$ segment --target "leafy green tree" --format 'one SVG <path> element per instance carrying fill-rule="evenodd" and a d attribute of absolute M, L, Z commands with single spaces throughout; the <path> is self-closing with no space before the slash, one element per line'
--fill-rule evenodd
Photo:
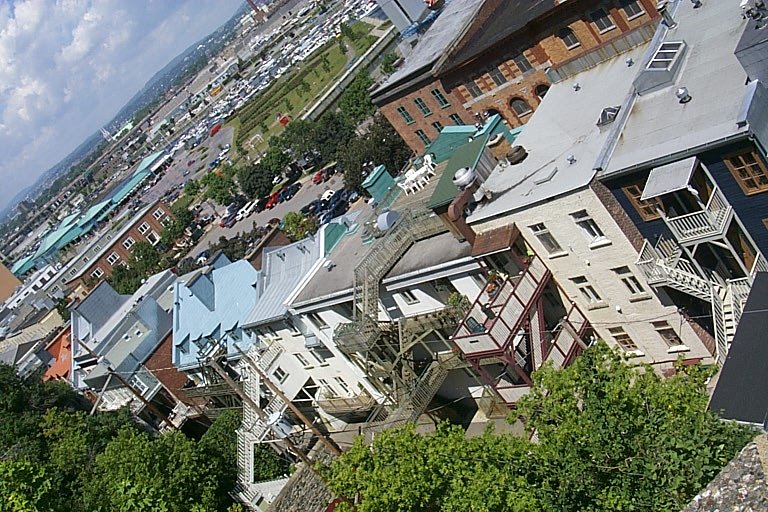
<path fill-rule="evenodd" d="M 200 193 L 201 188 L 200 183 L 196 180 L 191 179 L 186 182 L 184 186 L 184 191 L 185 195 L 195 196 Z"/>
<path fill-rule="evenodd" d="M 319 226 L 316 219 L 308 217 L 298 212 L 289 212 L 284 216 L 283 221 L 284 226 L 283 229 L 288 238 L 295 242 L 306 237 L 310 234 L 316 233 Z"/>
<path fill-rule="evenodd" d="M 271 139 L 270 145 L 259 163 L 259 166 L 266 171 L 270 181 L 275 177 L 283 173 L 286 167 L 291 161 L 290 155 L 286 153 L 284 145 L 279 137 Z"/>
<path fill-rule="evenodd" d="M 0 512 L 45 512 L 52 510 L 54 494 L 52 484 L 44 468 L 40 465 L 36 465 L 27 460 L 0 460 Z"/>
<path fill-rule="evenodd" d="M 356 126 L 375 112 L 375 107 L 371 101 L 369 89 L 373 85 L 373 81 L 367 73 L 362 72 L 351 82 L 339 99 L 338 104 L 339 109 L 350 125 Z"/>
<path fill-rule="evenodd" d="M 143 280 L 161 270 L 160 266 L 161 256 L 157 249 L 145 241 L 141 241 L 134 244 L 131 258 L 127 261 L 128 266 L 119 265 L 114 268 L 112 274 L 107 280 L 110 284 L 118 293 L 125 294 L 131 294 L 137 290 L 141 285 Z"/>
<path fill-rule="evenodd" d="M 396 69 L 394 65 L 397 61 L 399 57 L 396 53 L 392 52 L 388 52 L 382 59 L 381 64 L 381 69 L 385 74 L 389 74 L 393 73 Z"/>
<path fill-rule="evenodd" d="M 488 432 L 477 438 L 467 440 L 461 428 L 442 426 L 433 434 L 418 435 L 410 428 L 381 433 L 369 448 L 359 441 L 326 469 L 331 487 L 337 494 L 357 502 L 356 511 L 363 512 L 382 510 L 512 512 L 546 512 L 679 511 L 756 433 L 743 426 L 721 421 L 707 410 L 706 379 L 712 372 L 702 368 L 679 365 L 677 375 L 665 380 L 649 367 L 631 367 L 622 357 L 601 342 L 585 351 L 569 368 L 556 370 L 547 365 L 534 375 L 534 385 L 510 420 L 523 419 L 528 433 L 537 433 L 537 441 Z"/>
<path fill-rule="evenodd" d="M 339 150 L 337 157 L 339 164 L 343 171 L 344 177 L 344 181 L 346 188 L 357 191 L 362 194 L 367 192 L 361 186 L 364 180 L 363 171 L 364 165 L 369 161 L 370 155 L 369 151 L 370 147 L 368 140 L 363 137 L 359 137 L 352 140 Z"/>
<path fill-rule="evenodd" d="M 272 178 L 269 172 L 259 165 L 248 165 L 240 168 L 237 174 L 237 180 L 241 190 L 248 198 L 253 199 L 265 196 L 272 189 Z"/>
<path fill-rule="evenodd" d="M 168 433 L 152 438 L 133 429 L 123 429 L 96 458 L 92 477 L 84 488 L 84 505 L 94 512 L 119 510 L 127 512 L 150 510 L 166 510 L 170 512 L 184 512 L 192 510 L 216 510 L 218 505 L 216 466 L 208 459 L 196 443 L 179 432 Z"/>
<path fill-rule="evenodd" d="M 206 186 L 206 197 L 216 202 L 221 205 L 225 205 L 230 203 L 236 191 L 234 182 L 230 176 L 222 172 L 210 172 L 202 178 L 202 184 Z"/>

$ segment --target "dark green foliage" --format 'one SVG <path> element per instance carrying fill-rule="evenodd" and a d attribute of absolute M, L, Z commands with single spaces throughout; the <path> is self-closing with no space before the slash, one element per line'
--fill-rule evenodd
<path fill-rule="evenodd" d="M 381 62 L 381 70 L 386 74 L 390 74 L 394 72 L 395 68 L 394 64 L 399 58 L 397 54 L 393 52 L 388 52 L 390 53 L 385 54 Z"/>
<path fill-rule="evenodd" d="M 134 244 L 133 249 L 133 254 L 128 262 L 128 267 L 121 265 L 115 267 L 112 274 L 107 280 L 116 291 L 121 294 L 131 294 L 137 290 L 141 285 L 142 281 L 148 277 L 160 271 L 161 256 L 157 249 L 145 241 L 139 241 Z"/>
<path fill-rule="evenodd" d="M 305 238 L 310 234 L 315 234 L 319 228 L 317 221 L 314 217 L 307 217 L 299 212 L 289 212 L 284 216 L 283 221 L 284 226 L 283 230 L 288 237 L 293 241 L 297 241 Z"/>
<path fill-rule="evenodd" d="M 488 432 L 479 438 L 467 439 L 459 428 L 443 426 L 431 435 L 417 435 L 411 428 L 379 434 L 370 448 L 359 441 L 327 469 L 332 489 L 340 495 L 358 499 L 357 512 L 370 512 L 382 510 L 504 512 L 548 512 L 679 511 L 756 434 L 746 427 L 723 422 L 706 410 L 705 380 L 709 374 L 700 368 L 679 366 L 677 375 L 665 381 L 649 367 L 633 368 L 602 342 L 589 349 L 569 367 L 559 371 L 547 366 L 535 374 L 533 391 L 518 404 L 517 412 L 525 421 L 529 433 L 536 430 L 539 442 Z"/>
<path fill-rule="evenodd" d="M 370 96 L 369 89 L 373 85 L 373 81 L 367 73 L 360 73 L 349 85 L 339 99 L 338 104 L 339 110 L 351 126 L 356 126 L 375 112 L 375 107 L 372 103 Z"/>

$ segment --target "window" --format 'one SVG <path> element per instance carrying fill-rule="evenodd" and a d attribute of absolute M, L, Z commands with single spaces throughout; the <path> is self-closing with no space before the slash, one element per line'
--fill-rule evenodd
<path fill-rule="evenodd" d="M 584 276 L 579 276 L 570 279 L 578 288 L 582 296 L 588 304 L 593 305 L 599 304 L 603 302 L 601 297 L 594 288 Z"/>
<path fill-rule="evenodd" d="M 89 275 L 92 277 L 96 279 L 97 279 L 101 278 L 104 274 L 104 272 L 100 267 L 96 267 L 92 273 Z"/>
<path fill-rule="evenodd" d="M 525 55 L 521 53 L 517 56 L 512 59 L 523 74 L 533 69 L 532 65 Z"/>
<path fill-rule="evenodd" d="M 451 105 L 439 89 L 434 89 L 430 92 L 438 104 L 442 108 L 446 108 Z"/>
<path fill-rule="evenodd" d="M 558 36 L 566 47 L 568 50 L 574 49 L 580 46 L 580 42 L 571 28 L 565 27 L 558 32 Z"/>
<path fill-rule="evenodd" d="M 284 322 L 287 328 L 293 335 L 297 335 L 301 334 L 301 330 L 297 327 L 292 318 L 288 317 L 284 318 Z"/>
<path fill-rule="evenodd" d="M 171 217 L 167 216 L 161 220 L 161 224 L 165 226 L 169 226 L 173 223 L 173 219 Z"/>
<path fill-rule="evenodd" d="M 474 98 L 476 98 L 482 95 L 482 91 L 474 80 L 470 80 L 464 84 L 469 94 Z"/>
<path fill-rule="evenodd" d="M 624 351 L 628 352 L 637 351 L 638 347 L 631 338 L 624 330 L 621 326 L 607 329 L 616 342 Z"/>
<path fill-rule="evenodd" d="M 549 86 L 544 84 L 540 84 L 536 86 L 535 91 L 536 96 L 541 100 L 543 100 L 547 93 L 549 89 Z"/>
<path fill-rule="evenodd" d="M 655 321 L 650 323 L 665 342 L 669 348 L 682 346 L 683 342 L 668 322 L 664 321 Z"/>
<path fill-rule="evenodd" d="M 316 351 L 311 351 L 310 353 L 317 362 L 322 366 L 327 366 L 326 360 L 322 354 Z"/>
<path fill-rule="evenodd" d="M 114 266 L 120 258 L 118 254 L 116 252 L 112 252 L 107 258 L 107 263 L 112 266 Z"/>
<path fill-rule="evenodd" d="M 77 268 L 73 268 L 69 273 L 70 276 L 74 276 L 78 271 L 78 269 Z"/>
<path fill-rule="evenodd" d="M 418 97 L 414 100 L 414 102 L 417 107 L 425 117 L 426 117 L 432 114 L 431 110 L 429 108 L 422 98 Z"/>
<path fill-rule="evenodd" d="M 585 209 L 571 214 L 571 216 L 576 224 L 590 243 L 591 244 L 605 240 L 606 238 L 602 231 L 596 223 L 586 211 Z"/>
<path fill-rule="evenodd" d="M 435 121 L 437 122 L 433 122 L 432 125 L 434 127 L 438 134 L 443 130 L 443 125 L 439 122 Z"/>
<path fill-rule="evenodd" d="M 147 391 L 148 387 L 143 381 L 139 379 L 137 375 L 133 375 L 130 380 L 130 384 L 140 395 L 144 395 Z"/>
<path fill-rule="evenodd" d="M 306 314 L 311 323 L 319 329 L 325 329 L 329 328 L 328 324 L 322 319 L 318 313 L 313 312 Z"/>
<path fill-rule="evenodd" d="M 600 33 L 604 33 L 611 30 L 615 28 L 615 24 L 608 14 L 604 9 L 600 8 L 592 12 L 590 16 L 593 22 L 597 28 Z"/>
<path fill-rule="evenodd" d="M 660 218 L 663 207 L 660 198 L 653 198 L 645 200 L 641 199 L 643 188 L 639 185 L 628 185 L 622 189 L 636 210 L 640 215 L 644 221 L 652 221 Z"/>
<path fill-rule="evenodd" d="M 562 248 L 542 222 L 529 227 L 540 243 L 544 246 L 545 250 L 551 255 L 564 252 Z"/>
<path fill-rule="evenodd" d="M 127 237 L 122 243 L 123 247 L 126 249 L 130 250 L 133 245 L 135 244 L 135 240 L 131 237 Z"/>
<path fill-rule="evenodd" d="M 329 398 L 336 397 L 336 392 L 330 385 L 327 380 L 320 378 L 317 379 L 318 384 L 318 388 L 322 391 L 324 397 Z"/>
<path fill-rule="evenodd" d="M 84 258 L 83 256 L 82 263 L 87 263 L 90 259 L 89 257 L 85 256 Z"/>
<path fill-rule="evenodd" d="M 299 362 L 303 367 L 308 367 L 310 366 L 310 362 L 301 354 L 296 352 L 295 356 Z"/>
<path fill-rule="evenodd" d="M 464 122 L 458 114 L 451 114 L 449 117 L 454 124 L 458 125 L 462 125 L 465 123 Z"/>
<path fill-rule="evenodd" d="M 613 270 L 628 289 L 631 295 L 639 295 L 646 292 L 640 282 L 627 265 L 622 267 L 614 268 Z"/>
<path fill-rule="evenodd" d="M 620 0 L 619 4 L 625 13 L 628 19 L 633 19 L 644 14 L 645 12 L 639 4 L 638 0 Z"/>
<path fill-rule="evenodd" d="M 512 108 L 516 115 L 520 116 L 524 116 L 530 114 L 532 110 L 529 104 L 524 100 L 520 98 L 513 98 L 510 103 L 511 108 Z"/>
<path fill-rule="evenodd" d="M 648 69 L 665 70 L 669 70 L 677 57 L 681 54 L 681 51 L 684 46 L 684 42 L 666 42 L 661 44 L 659 48 L 650 61 L 647 67 Z"/>
<path fill-rule="evenodd" d="M 748 151 L 729 156 L 725 158 L 725 163 L 741 187 L 745 194 L 750 195 L 768 190 L 768 171 L 765 164 L 754 151 Z"/>
<path fill-rule="evenodd" d="M 147 233 L 146 232 L 150 230 L 150 226 L 147 222 L 143 222 L 138 228 L 139 233 L 143 235 Z"/>
<path fill-rule="evenodd" d="M 273 371 L 273 375 L 278 382 L 280 383 L 284 383 L 287 379 L 289 375 L 288 374 L 288 373 L 279 366 Z"/>
<path fill-rule="evenodd" d="M 415 133 L 426 147 L 428 145 L 431 143 L 431 140 L 423 130 L 419 129 L 418 131 L 417 129 Z"/>
<path fill-rule="evenodd" d="M 398 106 L 397 111 L 401 116 L 407 125 L 408 124 L 412 124 L 415 122 L 413 118 L 406 108 L 403 106 Z"/>
<path fill-rule="evenodd" d="M 497 86 L 500 86 L 507 82 L 507 80 L 500 69 L 496 66 L 489 68 L 488 73 L 493 81 Z"/>
<path fill-rule="evenodd" d="M 162 218 L 165 214 L 164 210 L 161 208 L 157 208 L 153 213 L 153 217 L 158 220 Z"/>
<path fill-rule="evenodd" d="M 351 391 L 348 385 L 343 379 L 343 378 L 336 376 L 338 377 L 334 377 L 334 380 L 345 393 L 349 394 L 352 392 Z"/>
<path fill-rule="evenodd" d="M 408 304 L 415 304 L 420 302 L 419 300 L 412 291 L 408 290 L 404 290 L 400 292 L 400 293 L 407 305 Z"/>
<path fill-rule="evenodd" d="M 156 232 L 152 231 L 146 236 L 147 241 L 153 246 L 157 245 L 158 242 L 159 244 L 160 239 L 159 235 Z"/>

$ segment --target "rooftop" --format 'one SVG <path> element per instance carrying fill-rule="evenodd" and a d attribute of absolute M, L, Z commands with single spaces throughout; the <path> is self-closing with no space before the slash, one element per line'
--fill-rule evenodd
<path fill-rule="evenodd" d="M 485 0 L 466 32 L 445 55 L 441 58 L 436 67 L 438 73 L 458 67 L 503 41 L 510 36 L 526 27 L 529 23 L 554 9 L 558 3 L 551 0 Z"/>
<path fill-rule="evenodd" d="M 538 203 L 545 201 L 588 185 L 595 173 L 593 165 L 610 132 L 610 125 L 602 127 L 596 125 L 604 108 L 621 105 L 637 71 L 637 66 L 628 66 L 626 61 L 631 58 L 636 62 L 642 59 L 648 45 L 642 45 L 553 85 L 516 140 L 516 144 L 524 147 L 529 156 L 519 164 L 505 167 L 497 165 L 483 186 L 493 193 L 493 201 L 478 206 L 468 219 L 470 223 L 481 222 Z"/>
<path fill-rule="evenodd" d="M 673 16 L 677 22 L 676 28 L 668 29 L 662 24 L 657 31 L 657 36 L 664 36 L 655 47 L 664 42 L 685 42 L 685 47 L 679 69 L 670 81 L 661 87 L 641 95 L 634 94 L 626 110 L 627 119 L 620 135 L 616 137 L 611 159 L 603 168 L 603 176 L 617 173 L 644 165 L 657 165 L 689 156 L 706 145 L 746 135 L 750 128 L 747 123 L 738 124 L 745 106 L 749 106 L 747 75 L 733 52 L 747 24 L 742 18 L 738 0 L 723 0 L 715 2 L 706 2 L 702 8 L 695 9 L 690 1 L 677 1 Z M 679 87 L 687 88 L 693 100 L 682 104 L 675 93 Z M 638 59 L 638 68 L 644 69 L 654 55 L 650 52 L 643 60 Z"/>
<path fill-rule="evenodd" d="M 406 58 L 405 63 L 382 84 L 371 93 L 372 97 L 381 96 L 395 87 L 431 70 L 432 66 L 453 41 L 460 35 L 485 0 L 446 0 L 446 4 L 441 14 L 421 37 L 417 44 Z"/>

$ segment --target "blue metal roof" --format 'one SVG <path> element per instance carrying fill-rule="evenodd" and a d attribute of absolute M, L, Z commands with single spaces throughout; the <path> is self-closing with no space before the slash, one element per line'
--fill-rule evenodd
<path fill-rule="evenodd" d="M 195 273 L 185 282 L 177 282 L 174 286 L 173 333 L 173 364 L 181 368 L 197 364 L 198 348 L 196 343 L 201 343 L 203 338 L 212 336 L 219 340 L 226 334 L 241 326 L 242 322 L 255 306 L 260 294 L 260 275 L 248 261 L 240 260 L 225 266 Z"/>
<path fill-rule="evenodd" d="M 134 176 L 139 174 L 143 172 L 147 169 L 165 152 L 161 150 L 150 155 L 144 158 L 139 165 L 135 171 Z"/>

